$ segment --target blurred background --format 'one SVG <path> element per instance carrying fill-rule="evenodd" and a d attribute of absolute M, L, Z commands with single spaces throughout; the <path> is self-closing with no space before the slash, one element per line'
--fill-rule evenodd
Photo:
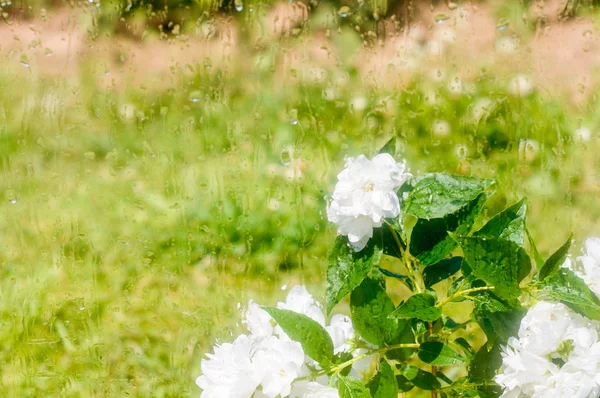
<path fill-rule="evenodd" d="M 600 235 L 600 115 L 599 88 L 600 47 L 598 2 L 589 0 L 486 1 L 382 0 L 189 0 L 124 1 L 1 0 L 0 29 L 0 375 L 3 397 L 65 396 L 199 396 L 195 383 L 202 357 L 216 341 L 226 342 L 241 330 L 239 305 L 251 298 L 266 305 L 284 299 L 286 288 L 302 282 L 322 301 L 327 257 L 336 232 L 326 221 L 325 206 L 346 156 L 371 155 L 392 136 L 397 136 L 397 160 L 406 159 L 412 174 L 439 171 L 497 179 L 497 190 L 485 210 L 488 217 L 526 195 L 529 201 L 528 226 L 544 257 L 555 250 L 573 230 L 578 250 L 586 236 Z M 390 292 L 398 301 L 401 297 L 391 284 Z M 394 260 L 388 258 L 386 268 L 395 269 Z"/>

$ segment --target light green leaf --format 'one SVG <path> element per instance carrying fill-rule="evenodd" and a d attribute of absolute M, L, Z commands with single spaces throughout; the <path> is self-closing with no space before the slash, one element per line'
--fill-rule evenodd
<path fill-rule="evenodd" d="M 426 363 L 437 366 L 442 366 L 459 365 L 465 362 L 465 360 L 460 354 L 450 347 L 441 342 L 425 342 L 420 345 L 418 353 L 419 359 Z"/>
<path fill-rule="evenodd" d="M 305 315 L 288 310 L 280 309 L 272 307 L 264 307 L 264 309 L 279 325 L 282 329 L 291 339 L 300 343 L 306 355 L 318 362 L 323 367 L 330 365 L 333 356 L 334 346 L 331 338 L 328 332 L 317 322 Z"/>
<path fill-rule="evenodd" d="M 382 358 L 380 361 L 379 370 L 370 380 L 367 385 L 373 398 L 396 398 L 398 395 L 398 387 L 395 375 L 393 370 L 386 359 Z"/>
<path fill-rule="evenodd" d="M 361 382 L 357 379 L 352 377 L 340 376 L 338 380 L 338 392 L 340 398 L 372 398 L 369 389 Z"/>
<path fill-rule="evenodd" d="M 527 206 L 526 198 L 523 198 L 518 202 L 507 208 L 493 217 L 478 231 L 473 236 L 488 237 L 494 237 L 515 242 L 518 246 L 523 246 Z"/>
<path fill-rule="evenodd" d="M 329 314 L 335 305 L 361 283 L 370 272 L 373 267 L 379 264 L 382 252 L 380 245 L 372 239 L 367 246 L 359 252 L 355 252 L 353 248 L 349 247 L 347 238 L 340 236 L 336 240 L 333 251 L 329 258 L 329 264 L 327 272 L 326 298 L 327 306 L 327 313 Z"/>
<path fill-rule="evenodd" d="M 571 245 L 572 233 L 565 243 L 554 253 L 550 257 L 544 264 L 539 273 L 539 280 L 543 280 L 553 273 L 557 271 L 564 262 L 568 254 Z"/>
<path fill-rule="evenodd" d="M 408 298 L 408 300 L 401 304 L 396 309 L 390 316 L 391 318 L 404 319 L 408 319 L 417 318 L 427 322 L 432 322 L 438 319 L 441 315 L 441 309 L 435 307 L 435 299 L 430 293 L 419 293 Z"/>
<path fill-rule="evenodd" d="M 353 325 L 355 329 L 365 341 L 378 346 L 382 346 L 387 341 L 389 342 L 393 334 L 398 328 L 398 320 L 387 318 L 396 309 L 392 300 L 391 300 L 384 289 L 377 280 L 367 278 L 351 293 L 350 306 Z"/>
<path fill-rule="evenodd" d="M 475 221 L 485 204 L 489 196 L 488 192 L 484 192 L 479 195 L 472 201 L 465 206 L 454 213 L 449 214 L 442 218 L 426 219 L 419 219 L 412 230 L 410 244 L 410 251 L 412 255 L 418 258 L 423 265 L 428 266 L 441 260 L 455 249 L 458 245 L 456 241 L 447 233 L 452 232 L 457 235 L 467 235 L 470 231 Z"/>
<path fill-rule="evenodd" d="M 573 310 L 593 320 L 600 320 L 600 301 L 594 292 L 571 270 L 565 268 L 561 268 L 547 277 L 540 284 L 544 287 L 544 293 L 550 297 L 565 304 Z"/>
<path fill-rule="evenodd" d="M 463 250 L 464 257 L 470 268 L 473 275 L 482 280 L 489 286 L 494 286 L 494 292 L 500 297 L 509 300 L 519 298 L 521 291 L 519 287 L 519 282 L 526 277 L 531 269 L 531 262 L 525 250 L 514 242 L 496 238 L 470 237 L 465 237 L 460 240 L 460 244 Z"/>
<path fill-rule="evenodd" d="M 453 213 L 466 206 L 493 184 L 493 180 L 479 179 L 470 177 L 458 176 L 441 173 L 431 173 L 423 176 L 415 185 L 404 202 L 404 212 L 415 216 L 422 219 L 427 219 L 440 218 Z"/>

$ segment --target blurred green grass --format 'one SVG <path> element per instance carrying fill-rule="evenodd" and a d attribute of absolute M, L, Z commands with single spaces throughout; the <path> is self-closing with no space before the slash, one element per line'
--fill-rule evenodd
<path fill-rule="evenodd" d="M 537 89 L 525 97 L 509 94 L 507 77 L 490 73 L 465 83 L 459 94 L 449 82 L 422 71 L 403 89 L 371 84 L 344 58 L 327 69 L 320 69 L 321 78 L 284 80 L 270 66 L 283 52 L 284 46 L 240 52 L 223 67 L 198 66 L 191 75 L 165 87 L 126 85 L 124 91 L 103 86 L 90 76 L 98 60 L 90 60 L 79 79 L 45 76 L 6 68 L 0 71 L 0 215 L 0 369 L 4 396 L 196 396 L 200 392 L 194 384 L 203 354 L 217 341 L 225 341 L 240 330 L 238 305 L 252 298 L 261 303 L 274 303 L 284 297 L 279 286 L 303 282 L 322 300 L 327 254 L 336 232 L 325 220 L 326 199 L 346 156 L 371 155 L 394 134 L 398 139 L 398 150 L 414 174 L 440 171 L 494 178 L 499 185 L 485 212 L 490 216 L 525 195 L 530 204 L 528 225 L 544 256 L 553 251 L 573 230 L 578 241 L 599 231 L 598 176 L 600 142 L 596 134 L 598 101 L 592 98 L 586 106 L 575 109 L 562 98 Z M 583 121 L 593 127 L 590 141 L 580 141 L 574 133 Z M 346 40 L 334 42 L 342 56 L 352 49 Z M 250 73 L 239 64 L 251 64 Z M 388 258 L 390 268 L 400 267 Z"/>

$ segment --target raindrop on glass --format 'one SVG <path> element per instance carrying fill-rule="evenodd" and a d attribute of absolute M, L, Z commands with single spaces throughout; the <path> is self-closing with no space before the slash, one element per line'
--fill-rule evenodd
<path fill-rule="evenodd" d="M 435 22 L 438 23 L 442 23 L 449 19 L 449 15 L 444 13 L 440 13 L 435 16 Z"/>
<path fill-rule="evenodd" d="M 288 166 L 291 162 L 291 155 L 290 151 L 291 150 L 285 149 L 281 151 L 280 155 L 280 159 L 281 163 L 285 166 Z"/>
<path fill-rule="evenodd" d="M 193 91 L 190 93 L 188 98 L 190 102 L 197 103 L 201 101 L 202 94 L 200 91 L 196 90 L 197 91 Z"/>

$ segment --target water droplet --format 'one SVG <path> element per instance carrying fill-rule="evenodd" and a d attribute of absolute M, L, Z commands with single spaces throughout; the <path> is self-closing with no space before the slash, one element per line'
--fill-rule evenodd
<path fill-rule="evenodd" d="M 235 9 L 239 12 L 241 12 L 243 9 L 243 3 L 241 1 L 237 0 L 233 3 L 235 4 Z"/>
<path fill-rule="evenodd" d="M 209 57 L 205 57 L 204 60 L 204 65 L 205 69 L 210 69 L 212 66 L 212 62 L 210 58 Z"/>
<path fill-rule="evenodd" d="M 497 24 L 496 28 L 500 31 L 505 30 L 509 25 L 509 21 L 505 19 L 500 19 Z"/>
<path fill-rule="evenodd" d="M 449 1 L 448 3 L 447 1 L 447 5 L 448 9 L 453 10 L 457 9 L 458 7 L 457 3 L 456 3 Z"/>
<path fill-rule="evenodd" d="M 160 108 L 160 114 L 163 118 L 164 117 L 167 115 L 168 111 L 168 107 L 164 106 Z"/>
<path fill-rule="evenodd" d="M 197 103 L 201 101 L 202 93 L 198 90 L 194 91 L 193 91 L 190 93 L 188 98 L 190 102 Z"/>
<path fill-rule="evenodd" d="M 295 125 L 299 124 L 298 123 L 298 111 L 295 109 L 289 110 L 290 124 Z"/>
<path fill-rule="evenodd" d="M 82 306 L 79 308 L 81 312 L 82 311 L 86 309 L 84 308 L 86 307 Z"/>
<path fill-rule="evenodd" d="M 350 13 L 350 9 L 348 6 L 344 6 L 340 8 L 338 12 L 338 15 L 343 18 L 347 17 Z"/>
<path fill-rule="evenodd" d="M 284 166 L 288 166 L 291 162 L 291 157 L 292 159 L 291 152 L 289 149 L 285 149 L 281 151 L 280 156 L 280 160 L 281 162 Z"/>
<path fill-rule="evenodd" d="M 24 54 L 22 54 L 20 58 L 20 62 L 24 67 L 28 68 L 29 66 L 29 62 L 28 57 Z"/>
<path fill-rule="evenodd" d="M 449 19 L 449 15 L 444 13 L 440 13 L 435 15 L 435 22 L 438 23 L 442 23 Z"/>
<path fill-rule="evenodd" d="M 17 198 L 16 194 L 14 190 L 7 190 L 6 193 L 6 197 L 9 203 L 12 204 L 16 204 L 17 202 Z"/>
<path fill-rule="evenodd" d="M 281 290 L 284 291 L 287 289 L 288 285 L 286 284 L 285 284 L 281 286 Z"/>
<path fill-rule="evenodd" d="M 45 50 L 45 55 L 47 56 L 51 56 L 53 55 L 53 51 L 51 49 L 47 48 Z"/>

